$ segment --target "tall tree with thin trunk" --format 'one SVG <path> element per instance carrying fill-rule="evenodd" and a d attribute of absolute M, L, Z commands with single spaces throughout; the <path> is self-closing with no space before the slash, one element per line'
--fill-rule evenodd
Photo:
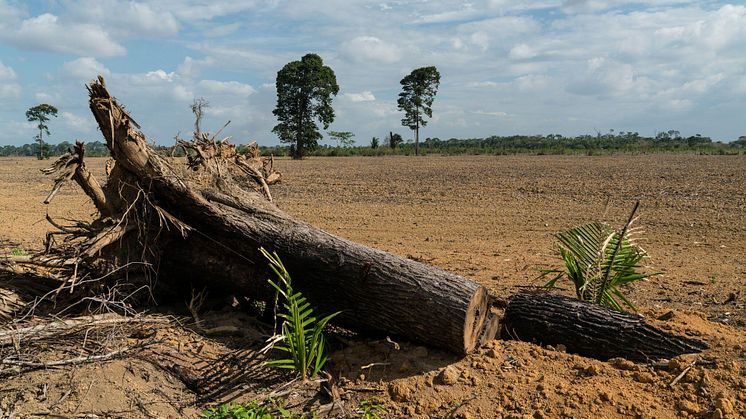
<path fill-rule="evenodd" d="M 298 61 L 294 61 L 287 64 L 277 73 L 276 83 L 277 95 L 277 105 L 273 113 L 277 118 L 279 122 L 273 129 L 282 142 L 291 144 L 292 155 L 294 159 L 301 159 L 310 151 L 318 147 L 318 142 L 322 137 L 316 124 L 317 119 L 326 130 L 334 119 L 334 111 L 332 107 L 332 96 L 336 96 L 339 90 L 334 72 L 330 67 L 324 65 L 321 57 L 315 54 L 307 54 Z"/>
<path fill-rule="evenodd" d="M 39 129 L 39 133 L 36 138 L 39 144 L 39 153 L 37 157 L 40 160 L 44 158 L 44 146 L 43 133 L 46 132 L 47 136 L 51 135 L 46 123 L 50 118 L 51 116 L 56 117 L 58 112 L 57 108 L 48 104 L 40 104 L 28 109 L 25 114 L 29 122 L 37 122 L 37 128 Z"/>
<path fill-rule="evenodd" d="M 398 102 L 398 109 L 405 112 L 405 118 L 402 119 L 402 125 L 407 126 L 415 132 L 415 155 L 419 155 L 419 129 L 427 124 L 424 116 L 432 118 L 432 106 L 440 81 L 440 74 L 434 65 L 415 69 L 400 81 L 402 87 L 402 91 L 399 95 Z"/>

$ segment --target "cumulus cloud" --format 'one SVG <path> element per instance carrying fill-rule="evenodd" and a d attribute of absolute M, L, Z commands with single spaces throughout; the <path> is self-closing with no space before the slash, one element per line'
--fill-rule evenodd
<path fill-rule="evenodd" d="M 398 46 L 386 42 L 376 37 L 370 36 L 359 36 L 345 43 L 342 47 L 347 56 L 357 61 L 370 61 L 386 63 L 393 63 L 398 62 L 401 58 L 402 53 Z"/>
<path fill-rule="evenodd" d="M 176 72 L 180 74 L 183 77 L 197 77 L 202 71 L 202 70 L 215 64 L 215 60 L 211 57 L 206 57 L 201 59 L 197 59 L 187 56 L 181 64 L 176 68 Z"/>
<path fill-rule="evenodd" d="M 6 66 L 1 60 L 0 62 L 0 81 L 14 80 L 18 77 L 17 76 L 14 70 L 10 66 Z"/>
<path fill-rule="evenodd" d="M 251 95 L 257 91 L 250 85 L 234 81 L 201 80 L 198 84 L 199 88 L 208 94 L 225 95 L 233 95 L 239 97 L 245 97 Z"/>
<path fill-rule="evenodd" d="M 92 57 L 82 57 L 75 60 L 64 63 L 62 67 L 62 70 L 65 75 L 73 78 L 87 81 L 93 79 L 99 75 L 109 76 L 110 72 L 103 64 Z"/>
<path fill-rule="evenodd" d="M 131 37 L 153 37 L 172 36 L 177 34 L 179 30 L 179 23 L 172 13 L 166 9 L 156 10 L 157 3 L 153 5 L 141 2 L 114 0 L 85 0 L 71 3 L 70 13 L 77 20 L 88 22 L 97 22 L 105 27 L 111 33 L 116 36 Z"/>
<path fill-rule="evenodd" d="M 230 0 L 214 0 L 210 1 L 198 0 L 149 0 L 152 5 L 162 10 L 171 10 L 178 19 L 191 22 L 209 20 L 220 17 L 243 12 L 264 8 L 272 8 L 275 2 L 271 1 L 251 0 L 244 0 L 240 1 Z"/>
<path fill-rule="evenodd" d="M 113 56 L 124 55 L 126 51 L 125 47 L 113 40 L 109 34 L 100 26 L 93 24 L 62 23 L 56 15 L 47 13 L 23 20 L 15 30 L 6 28 L 0 36 L 18 47 L 39 50 L 78 55 Z"/>
<path fill-rule="evenodd" d="M 536 91 L 543 90 L 547 89 L 551 82 L 552 82 L 552 78 L 548 76 L 539 74 L 530 74 L 522 76 L 515 79 L 515 84 L 519 90 L 526 91 Z"/>
<path fill-rule="evenodd" d="M 62 111 L 61 116 L 63 121 L 68 127 L 77 132 L 84 133 L 90 133 L 95 131 L 96 125 L 92 117 L 83 117 L 67 111 Z"/>
<path fill-rule="evenodd" d="M 163 68 L 143 73 L 131 74 L 113 74 L 112 77 L 117 83 L 121 85 L 128 91 L 135 91 L 144 96 L 160 98 L 158 100 L 163 100 L 167 98 L 182 103 L 190 102 L 195 96 L 191 85 L 183 81 L 179 75 L 175 72 L 166 72 Z"/>
<path fill-rule="evenodd" d="M 16 82 L 17 76 L 13 68 L 4 64 L 0 60 L 0 99 L 16 99 L 20 97 L 21 93 L 21 86 Z"/>
<path fill-rule="evenodd" d="M 531 47 L 526 44 L 522 43 L 515 46 L 510 50 L 509 55 L 510 59 L 521 60 L 530 59 L 535 57 L 539 54 Z"/>
<path fill-rule="evenodd" d="M 364 91 L 357 93 L 345 93 L 343 96 L 347 99 L 352 102 L 366 102 L 375 101 L 376 99 L 374 95 L 371 91 Z"/>
<path fill-rule="evenodd" d="M 7 83 L 0 81 L 0 99 L 7 100 L 14 100 L 20 98 L 22 90 L 20 85 L 17 83 Z"/>

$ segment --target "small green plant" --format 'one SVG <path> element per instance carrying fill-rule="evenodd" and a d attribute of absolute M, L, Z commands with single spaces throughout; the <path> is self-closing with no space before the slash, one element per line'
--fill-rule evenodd
<path fill-rule="evenodd" d="M 14 256 L 26 256 L 27 254 L 27 252 L 22 248 L 13 248 L 11 251 L 11 255 Z"/>
<path fill-rule="evenodd" d="M 202 412 L 202 419 L 263 419 L 286 418 L 291 418 L 292 414 L 287 410 L 274 404 L 270 398 L 263 404 L 253 401 L 246 404 L 234 404 L 230 403 L 220 405 L 214 408 L 209 408 Z"/>
<path fill-rule="evenodd" d="M 260 252 L 269 260 L 271 268 L 275 273 L 279 282 L 267 281 L 285 300 L 283 304 L 284 313 L 278 313 L 278 317 L 283 318 L 281 341 L 273 347 L 287 353 L 287 358 L 272 360 L 265 363 L 270 366 L 295 370 L 304 381 L 315 377 L 325 364 L 328 358 L 326 351 L 326 338 L 323 333 L 323 329 L 332 318 L 339 314 L 339 312 L 333 313 L 321 319 L 317 319 L 314 315 L 310 304 L 300 292 L 293 289 L 290 275 L 276 253 L 271 254 L 262 247 Z"/>
<path fill-rule="evenodd" d="M 388 413 L 386 409 L 377 399 L 373 398 L 369 400 L 363 400 L 360 402 L 360 406 L 356 412 L 360 416 L 357 416 L 361 419 L 380 419 L 384 414 Z"/>
<path fill-rule="evenodd" d="M 640 202 L 636 202 L 627 222 L 621 230 L 617 231 L 605 223 L 596 222 L 573 228 L 557 234 L 560 255 L 564 263 L 564 269 L 549 269 L 543 270 L 542 276 L 554 273 L 558 274 L 544 286 L 552 289 L 560 278 L 567 277 L 574 285 L 578 299 L 604 305 L 622 312 L 622 306 L 619 301 L 636 312 L 635 306 L 620 292 L 619 287 L 658 274 L 637 272 L 642 260 L 647 257 L 647 253 L 635 243 L 633 236 L 636 230 L 631 227 Z"/>

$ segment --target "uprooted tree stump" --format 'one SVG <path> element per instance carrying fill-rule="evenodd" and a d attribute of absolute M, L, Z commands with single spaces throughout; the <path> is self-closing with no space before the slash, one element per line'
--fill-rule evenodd
<path fill-rule="evenodd" d="M 91 109 L 115 161 L 103 186 L 85 168 L 84 149 L 80 143 L 46 172 L 56 174 L 55 186 L 45 202 L 49 202 L 64 182 L 71 180 L 77 183 L 94 203 L 100 214 L 94 222 L 63 226 L 55 223 L 59 231 L 48 237 L 47 254 L 35 260 L 47 263 L 54 274 L 64 282 L 66 290 L 101 292 L 116 285 L 121 293 L 140 291 L 143 296 L 173 294 L 200 287 L 269 302 L 275 297 L 267 282 L 271 272 L 259 250 L 260 246 L 277 253 L 294 276 L 294 283 L 321 312 L 342 312 L 334 321 L 357 331 L 375 331 L 407 338 L 458 353 L 470 353 L 482 334 L 488 312 L 488 296 L 485 288 L 471 280 L 431 266 L 341 239 L 291 217 L 273 204 L 269 186 L 281 179 L 270 158 L 262 158 L 255 145 L 247 156 L 238 153 L 235 146 L 200 133 L 191 142 L 179 141 L 188 156 L 183 162 L 160 156 L 149 146 L 137 123 L 108 92 L 102 77 L 88 85 Z M 105 276 L 106 280 L 90 281 Z"/>
<path fill-rule="evenodd" d="M 187 296 L 194 287 L 269 302 L 275 297 L 267 281 L 271 274 L 259 248 L 276 252 L 294 277 L 294 284 L 320 312 L 342 311 L 334 322 L 360 332 L 376 332 L 398 336 L 460 354 L 470 353 L 480 342 L 495 338 L 499 321 L 490 311 L 490 299 L 484 287 L 471 280 L 428 265 L 342 239 L 289 216 L 274 204 L 269 186 L 281 180 L 271 158 L 262 157 L 255 143 L 244 156 L 225 140 L 219 141 L 205 133 L 195 133 L 193 141 L 178 141 L 186 153 L 185 160 L 162 157 L 149 146 L 137 123 L 108 91 L 102 77 L 88 84 L 90 107 L 111 152 L 113 165 L 107 165 L 107 181 L 101 185 L 85 167 L 84 148 L 80 142 L 45 173 L 56 174 L 55 185 L 45 202 L 49 203 L 62 185 L 71 180 L 77 183 L 93 202 L 100 215 L 93 221 L 62 225 L 47 217 L 58 230 L 47 235 L 46 251 L 23 262 L 42 267 L 44 276 L 59 285 L 45 296 L 81 300 L 86 296 L 128 296 L 128 301 Z M 505 326 L 522 339 L 532 339 L 535 329 L 548 336 L 559 331 L 570 331 L 564 341 L 560 333 L 556 337 L 569 348 L 575 348 L 567 339 L 588 339 L 577 346 L 578 351 L 612 341 L 603 333 L 617 330 L 604 322 L 622 317 L 596 315 L 594 311 L 573 304 L 551 306 L 552 299 L 537 298 L 537 307 L 517 296 L 508 308 Z M 600 323 L 584 335 L 571 329 L 580 314 Z M 20 293 L 13 306 L 5 311 L 24 307 Z M 13 262 L 0 271 L 18 271 Z M 639 335 L 641 339 L 656 338 L 655 333 Z M 605 353 L 586 352 L 588 356 L 605 357 Z M 680 350 L 702 349 L 693 344 Z M 560 316 L 555 310 L 569 310 Z M 547 326 L 542 329 L 531 321 Z M 619 354 L 631 358 L 637 354 Z"/>

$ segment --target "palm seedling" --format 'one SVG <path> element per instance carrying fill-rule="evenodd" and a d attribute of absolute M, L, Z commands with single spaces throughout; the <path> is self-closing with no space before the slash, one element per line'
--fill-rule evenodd
<path fill-rule="evenodd" d="M 636 311 L 635 306 L 620 292 L 620 286 L 658 274 L 638 272 L 642 260 L 647 257 L 647 253 L 636 244 L 634 236 L 640 230 L 631 226 L 636 219 L 635 214 L 639 205 L 639 200 L 635 205 L 626 223 L 620 231 L 615 230 L 606 223 L 596 222 L 573 228 L 557 234 L 560 255 L 564 263 L 564 269 L 553 269 L 543 270 L 542 276 L 553 273 L 557 275 L 544 286 L 552 289 L 560 278 L 566 277 L 574 284 L 577 297 L 582 300 L 599 304 L 621 311 L 623 304 Z"/>
<path fill-rule="evenodd" d="M 271 268 L 277 276 L 277 282 L 267 280 L 270 284 L 284 300 L 283 305 L 284 311 L 276 315 L 283 320 L 282 327 L 282 332 L 274 348 L 287 354 L 285 358 L 268 361 L 266 364 L 274 367 L 295 370 L 304 381 L 315 377 L 324 366 L 328 358 L 326 351 L 326 339 L 322 331 L 331 319 L 340 312 L 333 313 L 321 319 L 316 318 L 309 303 L 301 293 L 293 289 L 290 275 L 277 254 L 271 254 L 263 248 L 260 248 L 261 253 L 269 260 Z"/>

